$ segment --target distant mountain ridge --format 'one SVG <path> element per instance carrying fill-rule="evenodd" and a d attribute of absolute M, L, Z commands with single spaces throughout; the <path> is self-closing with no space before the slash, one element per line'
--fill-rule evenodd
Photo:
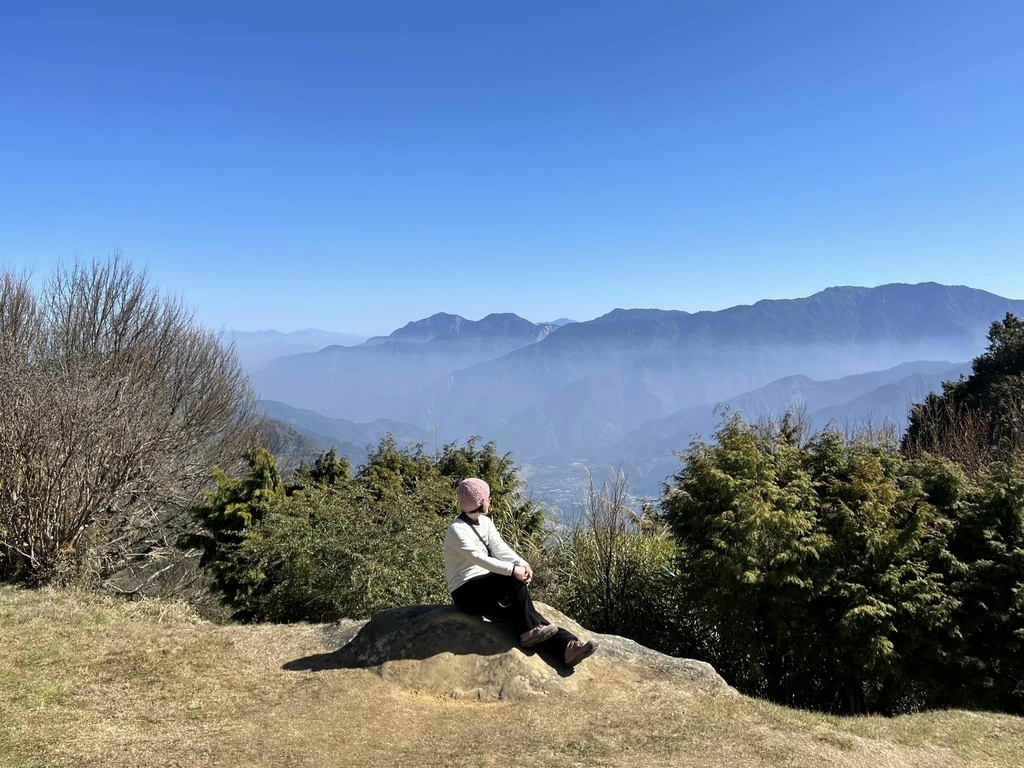
<path fill-rule="evenodd" d="M 804 412 L 813 431 L 823 429 L 833 422 L 838 428 L 855 430 L 870 423 L 876 427 L 890 421 L 898 430 L 904 429 L 911 404 L 922 401 L 929 392 L 940 391 L 942 382 L 957 379 L 971 371 L 970 363 L 955 364 L 947 361 L 916 361 L 881 370 L 825 381 L 816 381 L 803 376 L 789 376 L 757 389 L 720 402 L 687 407 L 668 416 L 642 424 L 614 444 L 592 453 L 588 460 L 596 464 L 623 465 L 633 479 L 638 492 L 653 493 L 660 482 L 680 466 L 674 452 L 686 449 L 695 435 L 710 439 L 721 418 L 715 411 L 720 403 L 752 422 L 764 417 L 780 417 L 787 409 L 796 408 Z"/>
<path fill-rule="evenodd" d="M 708 432 L 711 405 L 725 401 L 746 412 L 796 396 L 805 399 L 815 419 L 889 415 L 900 420 L 910 400 L 939 387 L 943 375 L 953 375 L 959 361 L 972 359 L 984 350 L 989 325 L 1010 312 L 1024 317 L 1024 302 L 961 286 L 925 284 L 829 288 L 806 298 L 765 300 L 717 311 L 615 309 L 593 320 L 560 326 L 534 324 L 517 316 L 495 314 L 476 322 L 444 313 L 405 325 L 390 336 L 356 347 L 336 347 L 280 359 L 252 377 L 262 397 L 359 423 L 384 417 L 413 426 L 442 443 L 479 435 L 514 453 L 517 460 L 558 473 L 575 461 L 623 462 L 650 480 L 695 431 Z"/>
<path fill-rule="evenodd" d="M 318 350 L 331 345 L 353 346 L 365 342 L 365 337 L 356 334 L 333 332 L 311 328 L 289 332 L 266 330 L 251 331 L 231 330 L 225 332 L 226 339 L 233 343 L 240 360 L 248 370 L 253 371 L 263 367 L 284 356 Z"/>
<path fill-rule="evenodd" d="M 424 343 L 439 339 L 472 338 L 484 338 L 490 336 L 500 336 L 530 338 L 538 342 L 558 327 L 558 323 L 542 324 L 535 324 L 512 313 L 492 313 L 478 321 L 470 321 L 458 315 L 452 315 L 445 313 L 438 313 L 430 317 L 408 323 L 387 336 L 370 338 L 366 343 L 375 345 L 392 341 L 407 341 Z"/>
<path fill-rule="evenodd" d="M 813 431 L 824 428 L 831 422 L 840 430 L 856 430 L 869 424 L 878 427 L 889 421 L 900 431 L 904 428 L 911 403 L 920 401 L 931 391 L 941 391 L 942 381 L 955 380 L 970 371 L 970 363 L 955 365 L 944 361 L 932 362 L 922 361 L 902 364 L 891 369 L 846 377 L 830 381 L 815 381 L 803 376 L 790 376 L 721 403 L 750 422 L 765 417 L 780 417 L 788 408 L 795 407 L 804 411 Z M 613 444 L 602 446 L 595 440 L 595 449 L 574 457 L 558 454 L 528 458 L 528 453 L 519 454 L 532 493 L 546 502 L 567 511 L 573 507 L 586 492 L 586 477 L 581 467 L 589 467 L 600 481 L 615 467 L 628 475 L 631 494 L 653 497 L 660 495 L 661 484 L 681 468 L 681 463 L 675 452 L 686 449 L 697 434 L 710 441 L 722 417 L 715 413 L 716 402 L 686 408 L 665 418 L 644 423 Z"/>
<path fill-rule="evenodd" d="M 331 418 L 311 410 L 295 408 L 285 403 L 273 401 L 261 400 L 259 404 L 261 413 L 270 420 L 282 423 L 295 430 L 312 445 L 337 448 L 339 455 L 347 456 L 357 464 L 365 458 L 367 448 L 376 445 L 384 436 L 391 435 L 399 446 L 426 444 L 433 440 L 433 435 L 415 426 L 386 419 L 380 419 L 367 423 L 356 423 L 348 420 Z"/>
<path fill-rule="evenodd" d="M 478 321 L 469 321 L 459 316 L 440 313 L 429 318 L 407 324 L 386 337 L 376 337 L 357 347 L 330 346 L 313 353 L 287 356 L 253 374 L 253 381 L 263 398 L 285 402 L 332 416 L 364 421 L 401 412 L 408 397 L 448 374 L 480 362 L 496 359 L 518 348 L 541 341 L 559 329 L 553 325 L 537 325 L 513 314 L 495 312 Z M 431 422 L 421 414 L 415 421 L 424 427 Z"/>
<path fill-rule="evenodd" d="M 766 300 L 715 312 L 690 313 L 667 310 L 616 310 L 593 321 L 565 326 L 542 341 L 451 374 L 410 400 L 402 418 L 415 422 L 425 417 L 441 425 L 443 434 L 496 434 L 515 429 L 518 422 L 540 415 L 565 420 L 575 410 L 585 419 L 589 393 L 596 393 L 607 402 L 622 402 L 620 410 L 600 405 L 599 410 L 609 415 L 607 434 L 626 433 L 644 421 L 665 416 L 687 406 L 721 401 L 796 373 L 823 381 L 894 366 L 912 359 L 969 360 L 983 349 L 989 324 L 1009 312 L 1024 316 L 1024 302 L 969 288 L 925 283 L 917 285 L 896 284 L 875 288 L 833 287 L 805 299 Z M 574 453 L 586 447 L 579 441 L 559 444 L 559 451 Z"/>

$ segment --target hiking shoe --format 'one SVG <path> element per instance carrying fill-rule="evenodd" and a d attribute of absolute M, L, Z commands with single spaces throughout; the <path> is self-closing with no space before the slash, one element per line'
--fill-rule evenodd
<path fill-rule="evenodd" d="M 520 637 L 520 643 L 522 647 L 532 647 L 553 637 L 558 632 L 558 627 L 552 624 L 540 625 L 524 633 Z"/>
<path fill-rule="evenodd" d="M 578 640 L 571 640 L 568 644 L 565 653 L 565 663 L 567 668 L 571 668 L 577 665 L 582 661 L 592 655 L 598 649 L 598 644 L 595 640 L 590 640 L 584 643 Z"/>

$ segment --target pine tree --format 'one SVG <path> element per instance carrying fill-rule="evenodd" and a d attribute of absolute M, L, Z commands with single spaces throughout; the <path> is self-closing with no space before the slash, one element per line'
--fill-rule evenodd
<path fill-rule="evenodd" d="M 730 679 L 748 691 L 777 700 L 790 700 L 795 671 L 789 650 L 806 642 L 806 610 L 814 590 L 813 571 L 827 542 L 815 529 L 815 497 L 810 477 L 801 465 L 800 449 L 779 434 L 759 436 L 734 413 L 725 417 L 711 446 L 698 439 L 683 456 L 685 464 L 662 502 L 664 517 L 676 535 L 680 549 L 679 584 L 680 625 L 686 627 L 691 648 L 710 660 Z"/>
<path fill-rule="evenodd" d="M 1008 312 L 1003 321 L 992 323 L 988 334 L 989 344 L 985 352 L 973 360 L 971 376 L 952 382 L 944 382 L 942 395 L 933 393 L 911 409 L 903 446 L 906 451 L 915 455 L 928 452 L 952 458 L 972 469 L 980 469 L 1009 454 L 1024 452 L 1024 321 Z"/>
<path fill-rule="evenodd" d="M 187 535 L 180 538 L 177 546 L 183 549 L 201 549 L 203 553 L 200 563 L 212 577 L 214 588 L 223 594 L 227 603 L 236 607 L 242 604 L 261 575 L 240 565 L 239 550 L 247 535 L 274 507 L 285 499 L 286 493 L 274 456 L 258 445 L 247 453 L 248 474 L 242 479 L 231 478 L 218 467 L 214 468 L 215 490 L 206 493 L 204 502 L 191 509 L 193 517 L 202 527 L 202 532 Z"/>

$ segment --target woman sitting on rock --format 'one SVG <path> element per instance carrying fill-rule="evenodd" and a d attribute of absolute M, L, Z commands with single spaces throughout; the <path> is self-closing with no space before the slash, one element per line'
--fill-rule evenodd
<path fill-rule="evenodd" d="M 490 489 L 486 482 L 478 478 L 462 480 L 457 489 L 458 499 L 462 512 L 447 529 L 443 548 L 447 585 L 456 606 L 469 613 L 500 617 L 508 621 L 520 634 L 520 645 L 525 648 L 536 646 L 563 660 L 570 669 L 595 652 L 598 644 L 593 640 L 582 642 L 570 632 L 551 624 L 535 608 L 527 589 L 534 575 L 531 566 L 504 541 L 487 515 L 490 507 Z"/>

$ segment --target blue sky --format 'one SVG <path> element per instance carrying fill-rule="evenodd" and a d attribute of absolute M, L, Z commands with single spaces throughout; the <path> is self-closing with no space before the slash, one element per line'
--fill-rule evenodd
<path fill-rule="evenodd" d="M 1013 298 L 1024 298 L 1024 8 L 1020 2 L 598 2 L 150 3 L 15 3 L 0 2 L 0 264 L 45 274 L 58 259 L 103 256 L 119 248 L 165 289 L 182 294 L 210 326 L 243 329 L 317 327 L 372 335 L 442 310 L 476 319 L 492 311 L 512 311 L 536 321 L 565 316 L 586 320 L 622 305 L 699 310 L 812 293 L 829 285 L 935 281 L 983 288 Z"/>

